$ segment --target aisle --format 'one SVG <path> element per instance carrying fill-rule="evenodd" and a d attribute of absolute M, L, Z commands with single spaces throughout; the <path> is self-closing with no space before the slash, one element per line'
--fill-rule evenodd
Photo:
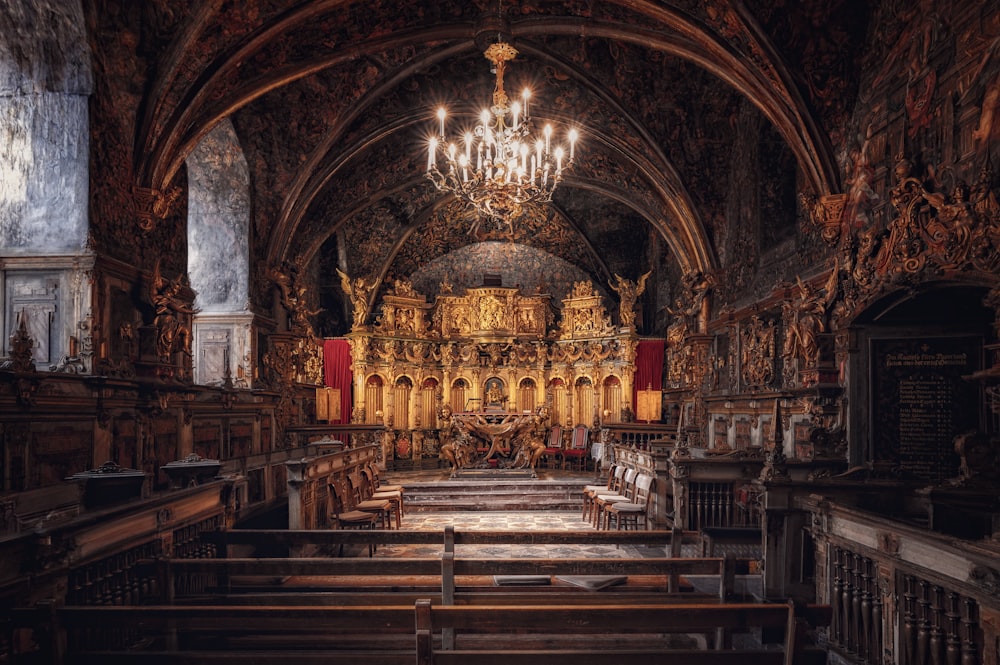
<path fill-rule="evenodd" d="M 445 526 L 452 525 L 457 531 L 466 530 L 540 531 L 551 530 L 574 532 L 586 532 L 596 530 L 589 522 L 583 520 L 580 511 L 544 511 L 439 511 L 406 513 L 401 524 L 403 530 L 438 531 L 443 533 Z M 666 547 L 595 545 L 581 544 L 577 545 L 457 545 L 457 554 L 461 556 L 510 558 L 633 557 L 669 557 Z M 412 556 L 417 557 L 440 556 L 442 545 L 386 545 L 379 548 L 375 556 Z M 687 556 L 695 555 L 693 550 Z"/>

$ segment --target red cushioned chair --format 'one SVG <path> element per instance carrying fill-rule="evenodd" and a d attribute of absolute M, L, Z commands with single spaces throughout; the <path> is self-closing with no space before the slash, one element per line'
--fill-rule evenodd
<path fill-rule="evenodd" d="M 562 441 L 562 431 L 561 426 L 555 425 L 550 429 L 548 443 L 544 453 L 546 468 L 559 467 L 561 456 L 563 452 Z"/>
<path fill-rule="evenodd" d="M 570 446 L 566 449 L 562 451 L 563 463 L 563 468 L 570 466 L 574 466 L 579 470 L 584 470 L 589 452 L 589 428 L 584 425 L 578 425 L 574 428 Z"/>

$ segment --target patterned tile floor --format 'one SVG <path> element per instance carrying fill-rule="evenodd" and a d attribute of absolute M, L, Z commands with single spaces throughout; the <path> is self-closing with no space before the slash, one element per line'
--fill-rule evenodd
<path fill-rule="evenodd" d="M 458 530 L 509 530 L 514 531 L 557 530 L 575 532 L 594 531 L 594 527 L 582 518 L 580 511 L 543 510 L 539 511 L 412 511 L 405 514 L 400 528 L 407 530 L 444 531 L 445 526 L 452 525 Z M 475 557 L 560 558 L 583 557 L 655 558 L 669 556 L 669 548 L 635 545 L 457 545 L 456 549 L 459 556 Z M 441 544 L 425 545 L 382 545 L 374 556 L 390 557 L 399 556 L 432 557 L 440 556 Z M 448 471 L 426 471 L 386 475 L 385 483 L 401 482 L 406 483 L 434 482 L 448 479 Z M 737 595 L 747 598 L 760 595 L 760 576 L 739 576 L 737 583 Z M 713 578 L 692 577 L 689 581 L 702 591 L 713 592 L 718 582 Z M 555 471 L 539 473 L 540 479 L 555 479 L 578 474 Z M 701 555 L 697 545 L 684 545 L 681 556 L 692 557 Z M 587 472 L 585 482 L 594 482 L 593 472 Z M 730 552 L 735 556 L 750 556 L 742 552 Z"/>
<path fill-rule="evenodd" d="M 590 523 L 583 520 L 579 511 L 522 511 L 500 512 L 472 511 L 435 511 L 431 512 L 411 512 L 404 515 L 401 526 L 403 530 L 443 531 L 446 526 L 451 525 L 457 530 L 489 530 L 522 531 L 555 530 L 574 532 L 595 531 Z M 528 558 L 535 557 L 660 557 L 667 556 L 665 547 L 594 545 L 458 545 L 456 549 L 459 556 Z M 377 556 L 438 556 L 442 546 L 436 545 L 386 545 L 378 549 Z"/>
<path fill-rule="evenodd" d="M 583 519 L 580 510 L 500 511 L 409 511 L 402 518 L 401 529 L 441 531 L 450 524 L 457 530 L 501 530 L 520 531 L 548 530 L 592 532 L 595 527 Z M 530 557 L 659 557 L 668 556 L 666 547 L 582 545 L 459 545 L 456 554 L 468 556 Z M 383 482 L 408 485 L 449 481 L 451 472 L 447 469 L 386 473 Z M 585 471 L 538 469 L 538 480 L 543 482 L 573 480 L 583 484 L 605 482 L 593 470 Z M 381 556 L 436 556 L 441 553 L 438 545 L 397 545 L 378 548 Z M 692 546 L 692 552 L 685 552 L 686 557 L 696 555 Z"/>
<path fill-rule="evenodd" d="M 406 513 L 401 525 L 404 530 L 419 530 L 442 531 L 446 525 L 454 525 L 457 530 L 506 530 L 525 531 L 540 530 L 593 531 L 591 524 L 583 520 L 579 512 L 547 511 L 488 512 L 457 511 L 450 512 Z M 669 556 L 668 548 L 634 545 L 523 545 L 460 545 L 456 546 L 456 555 L 474 558 L 569 558 L 586 557 L 619 558 L 656 558 Z M 422 545 L 382 545 L 375 553 L 375 557 L 436 557 L 441 555 L 442 546 L 437 544 Z M 745 600 L 760 596 L 760 579 L 758 575 L 736 577 L 736 597 Z M 687 576 L 686 580 L 701 592 L 714 593 L 718 583 L 715 577 Z M 682 556 L 693 557 L 699 555 L 696 545 L 684 545 Z M 354 556 L 361 556 L 362 552 L 355 552 Z"/>

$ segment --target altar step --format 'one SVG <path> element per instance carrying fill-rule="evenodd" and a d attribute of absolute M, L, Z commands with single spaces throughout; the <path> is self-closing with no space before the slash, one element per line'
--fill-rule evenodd
<path fill-rule="evenodd" d="M 423 482 L 403 482 L 406 511 L 421 512 L 444 511 L 481 511 L 542 510 L 565 511 L 580 510 L 582 503 L 582 489 L 584 485 L 594 483 L 593 477 L 579 477 L 555 480 L 535 479 L 470 479 Z"/>

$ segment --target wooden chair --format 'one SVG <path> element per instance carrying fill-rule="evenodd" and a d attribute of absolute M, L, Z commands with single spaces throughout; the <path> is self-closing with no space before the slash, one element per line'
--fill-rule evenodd
<path fill-rule="evenodd" d="M 624 472 L 620 485 L 615 489 L 615 493 L 599 493 L 594 496 L 593 519 L 593 525 L 598 529 L 605 528 L 605 511 L 606 507 L 618 502 L 627 502 L 632 501 L 634 494 L 635 479 L 639 473 L 634 469 L 628 468 Z"/>
<path fill-rule="evenodd" d="M 561 462 L 561 456 L 563 451 L 562 440 L 562 429 L 560 425 L 555 425 L 550 429 L 548 443 L 544 453 L 546 464 L 546 468 L 552 468 L 554 463 L 558 467 Z"/>
<path fill-rule="evenodd" d="M 379 518 L 377 514 L 352 509 L 346 499 L 349 495 L 340 482 L 335 481 L 328 483 L 328 491 L 329 513 L 331 517 L 331 526 L 335 529 L 374 529 Z M 375 547 L 373 543 L 369 543 L 369 557 L 373 555 Z M 341 544 L 338 555 L 343 555 L 343 544 Z"/>
<path fill-rule="evenodd" d="M 403 485 L 387 484 L 382 483 L 378 468 L 372 463 L 368 463 L 365 468 L 367 471 L 373 487 L 374 491 L 398 491 L 402 492 L 404 488 Z"/>
<path fill-rule="evenodd" d="M 390 517 L 394 514 L 397 529 L 401 528 L 401 523 L 403 499 L 402 490 L 388 490 L 376 489 L 367 468 L 362 468 L 360 472 L 360 481 L 362 485 L 362 496 L 365 500 L 378 501 L 390 501 Z"/>
<path fill-rule="evenodd" d="M 613 464 L 609 470 L 608 481 L 603 485 L 584 485 L 583 493 L 582 519 L 589 522 L 592 516 L 591 513 L 594 503 L 594 499 L 597 494 L 602 492 L 610 494 L 619 492 L 616 485 L 624 474 L 625 466 L 618 464 Z"/>
<path fill-rule="evenodd" d="M 575 465 L 577 469 L 582 471 L 586 465 L 589 452 L 589 428 L 584 425 L 577 425 L 574 429 L 569 447 L 562 451 L 563 464 L 563 468 Z"/>
<path fill-rule="evenodd" d="M 360 471 L 356 470 L 348 475 L 348 488 L 354 501 L 353 508 L 360 511 L 374 513 L 379 517 L 379 525 L 384 528 L 391 528 L 392 502 L 388 499 L 375 499 L 365 496 Z"/>
<path fill-rule="evenodd" d="M 638 530 L 639 519 L 642 518 L 644 529 L 649 529 L 647 510 L 652 487 L 654 482 L 654 477 L 647 474 L 639 474 L 636 479 L 633 501 L 613 503 L 606 508 L 607 524 L 609 531 L 613 522 L 618 530 L 628 530 L 630 524 L 634 530 Z"/>

